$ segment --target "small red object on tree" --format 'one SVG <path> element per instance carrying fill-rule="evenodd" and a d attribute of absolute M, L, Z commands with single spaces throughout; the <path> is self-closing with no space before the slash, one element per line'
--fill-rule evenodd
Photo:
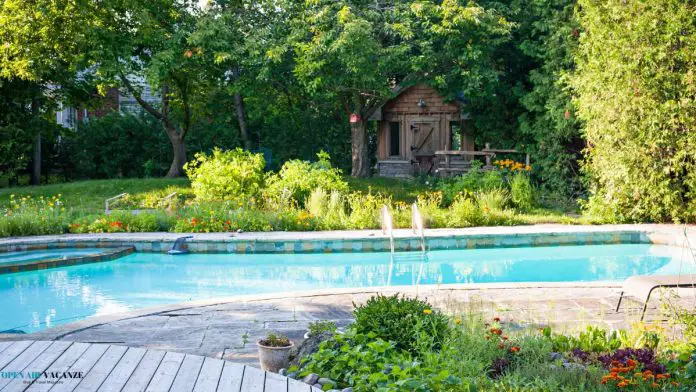
<path fill-rule="evenodd" d="M 357 123 L 361 121 L 361 119 L 360 115 L 355 113 L 351 113 L 350 116 L 350 123 Z"/>

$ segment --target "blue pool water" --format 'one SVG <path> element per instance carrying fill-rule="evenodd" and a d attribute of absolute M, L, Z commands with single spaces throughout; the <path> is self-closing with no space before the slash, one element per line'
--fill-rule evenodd
<path fill-rule="evenodd" d="M 399 257 L 390 269 L 390 253 L 296 254 L 238 255 L 234 254 L 195 254 L 176 256 L 160 254 L 136 253 L 114 261 L 37 271 L 0 275 L 0 331 L 12 330 L 31 332 L 93 316 L 121 312 L 145 307 L 226 296 L 328 288 L 357 287 L 416 284 L 420 274 L 420 284 L 482 283 L 495 282 L 551 282 L 621 280 L 635 274 L 665 274 L 678 272 L 682 250 L 676 247 L 642 245 L 607 245 L 435 251 L 429 252 L 427 262 L 421 263 L 419 257 Z M 684 269 L 691 263 L 683 261 Z"/>

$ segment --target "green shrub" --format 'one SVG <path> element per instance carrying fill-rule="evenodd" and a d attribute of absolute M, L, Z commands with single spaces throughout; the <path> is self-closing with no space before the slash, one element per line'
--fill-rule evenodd
<path fill-rule="evenodd" d="M 230 201 L 240 205 L 245 205 L 259 195 L 264 185 L 264 172 L 265 162 L 262 154 L 255 154 L 238 148 L 234 150 L 223 151 L 216 148 L 211 155 L 200 153 L 196 155 L 195 159 L 185 165 L 185 170 L 191 181 L 191 186 L 197 199 L 201 201 Z"/>
<path fill-rule="evenodd" d="M 583 121 L 587 147 L 584 170 L 590 179 L 589 188 L 593 196 L 589 199 L 590 209 L 613 221 L 693 222 L 696 218 L 696 146 L 693 139 L 696 128 L 696 86 L 694 82 L 696 29 L 693 1 L 669 0 L 610 2 L 583 0 L 578 3 L 577 13 L 583 33 L 579 37 L 579 47 L 576 53 L 577 65 L 571 79 L 579 119 Z"/>
<path fill-rule="evenodd" d="M 494 211 L 501 211 L 505 209 L 510 199 L 508 191 L 502 188 L 493 188 L 488 190 L 475 193 L 475 198 L 478 206 L 485 212 Z"/>
<path fill-rule="evenodd" d="M 337 326 L 335 322 L 331 321 L 315 321 L 317 322 L 312 322 L 308 324 L 308 331 L 312 336 L 316 336 L 320 334 L 325 332 L 329 332 L 333 333 L 337 331 Z"/>
<path fill-rule="evenodd" d="M 312 162 L 297 160 L 291 160 L 286 162 L 278 173 L 270 174 L 267 178 L 267 187 L 265 191 L 266 195 L 269 199 L 275 199 L 281 197 L 284 193 L 288 192 L 294 201 L 304 206 L 311 192 L 315 189 L 320 188 L 328 192 L 333 191 L 348 192 L 348 184 L 343 180 L 341 171 L 331 166 L 329 154 L 321 152 L 316 156 L 320 159 L 316 162 Z"/>
<path fill-rule="evenodd" d="M 346 226 L 348 219 L 346 212 L 346 204 L 344 196 L 338 191 L 334 191 L 329 194 L 321 188 L 317 188 L 312 191 L 307 199 L 306 208 L 311 216 L 317 218 L 320 223 L 320 228 L 325 230 L 342 229 Z"/>
<path fill-rule="evenodd" d="M 429 335 L 433 340 L 433 348 L 438 349 L 449 332 L 449 327 L 447 317 L 437 310 L 432 310 L 432 306 L 426 302 L 415 298 L 401 297 L 397 294 L 393 296 L 376 295 L 372 297 L 363 305 L 355 306 L 354 315 L 355 320 L 354 327 L 358 333 L 367 333 L 372 332 L 384 340 L 394 342 L 397 347 L 414 353 L 418 351 L 418 331 L 426 324 Z"/>
<path fill-rule="evenodd" d="M 349 194 L 347 198 L 350 211 L 348 224 L 348 228 L 353 229 L 375 229 L 381 227 L 381 209 L 383 205 L 391 206 L 391 199 L 380 194 L 374 194 L 370 193 L 364 194 L 358 192 Z"/>
<path fill-rule="evenodd" d="M 442 192 L 443 205 L 447 206 L 451 204 L 458 196 L 470 194 L 477 192 L 491 190 L 505 187 L 505 182 L 501 173 L 497 170 L 485 171 L 481 170 L 481 163 L 478 161 L 472 161 L 472 166 L 469 172 L 451 179 L 444 179 L 439 181 L 437 185 L 437 189 Z"/>
<path fill-rule="evenodd" d="M 69 223 L 73 215 L 66 210 L 60 195 L 48 198 L 41 197 L 37 198 L 32 198 L 31 196 L 17 197 L 11 194 L 9 205 L 5 208 L 0 210 L 0 237 L 56 234 L 61 234 L 67 232 Z"/>
<path fill-rule="evenodd" d="M 517 171 L 510 179 L 510 195 L 512 203 L 518 208 L 522 210 L 530 210 L 534 205 L 534 188 L 531 183 L 530 176 L 521 171 Z"/>
<path fill-rule="evenodd" d="M 483 221 L 482 212 L 473 199 L 469 197 L 458 197 L 450 207 L 447 214 L 448 220 L 447 225 L 450 227 L 469 227 L 481 225 Z"/>
<path fill-rule="evenodd" d="M 469 384 L 441 369 L 424 366 L 423 362 L 416 361 L 408 352 L 398 349 L 394 343 L 385 341 L 372 331 L 363 335 L 350 328 L 344 335 L 336 335 L 330 340 L 321 343 L 318 351 L 303 361 L 300 377 L 313 373 L 326 377 L 337 383 L 334 388 L 341 388 L 351 387 L 354 392 L 391 391 L 466 391 Z"/>

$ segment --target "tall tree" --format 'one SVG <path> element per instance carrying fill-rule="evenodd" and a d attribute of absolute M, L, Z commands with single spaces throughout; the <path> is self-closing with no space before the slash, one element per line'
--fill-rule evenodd
<path fill-rule="evenodd" d="M 293 21 L 293 34 L 288 38 L 296 59 L 295 73 L 307 90 L 319 100 L 337 100 L 344 107 L 346 115 L 350 120 L 352 153 L 352 176 L 365 177 L 370 174 L 368 150 L 367 120 L 391 95 L 395 86 L 425 81 L 452 97 L 461 92 L 472 94 L 484 89 L 486 84 L 497 77 L 499 71 L 490 68 L 489 54 L 498 41 L 507 34 L 509 26 L 502 17 L 473 3 L 463 4 L 457 0 L 404 2 L 399 1 L 343 0 L 307 0 Z"/>
<path fill-rule="evenodd" d="M 580 119 L 584 122 L 588 146 L 584 168 L 590 179 L 590 210 L 612 220 L 627 221 L 694 221 L 696 217 L 696 32 L 696 0 L 581 0 L 579 18 L 583 30 L 580 37 L 577 67 L 572 83 L 577 95 L 576 102 Z"/>
<path fill-rule="evenodd" d="M 581 29 L 574 14 L 575 0 L 536 0 L 532 1 L 519 1 L 514 5 L 519 9 L 525 11 L 524 18 L 518 22 L 524 29 L 517 44 L 522 52 L 537 63 L 529 73 L 529 82 L 532 88 L 520 99 L 525 111 L 518 117 L 521 134 L 527 137 L 531 142 L 528 150 L 532 155 L 535 165 L 535 173 L 540 179 L 543 187 L 550 192 L 575 199 L 584 192 L 580 179 L 579 164 L 584 146 L 581 131 L 581 125 L 577 117 L 573 103 L 569 77 L 575 69 L 575 56 Z M 514 75 L 519 79 L 521 75 Z"/>
<path fill-rule="evenodd" d="M 67 100 L 72 88 L 76 83 L 75 76 L 80 63 L 84 42 L 82 38 L 90 20 L 88 0 L 5 0 L 0 3 L 0 40 L 3 44 L 0 54 L 0 78 L 5 86 L 11 85 L 23 89 L 16 94 L 14 101 L 25 100 L 20 106 L 26 108 L 34 126 L 27 128 L 33 130 L 32 183 L 36 185 L 40 183 L 42 154 L 42 131 L 47 128 L 41 125 L 40 118 L 48 116 L 51 108 L 60 100 Z M 29 83 L 16 82 L 16 80 L 28 81 Z"/>
<path fill-rule="evenodd" d="M 115 84 L 132 95 L 142 108 L 158 120 L 172 145 L 173 158 L 167 177 L 183 176 L 183 166 L 187 161 L 185 140 L 194 120 L 194 107 L 199 99 L 206 94 L 203 74 L 205 70 L 199 58 L 200 49 L 190 44 L 189 39 L 195 28 L 198 5 L 198 1 L 180 0 L 155 0 L 146 2 L 133 0 L 111 0 L 95 4 L 94 16 L 97 21 L 87 34 L 90 51 L 90 62 L 102 89 Z M 147 84 L 160 99 L 159 104 L 154 104 L 143 97 L 142 92 Z"/>

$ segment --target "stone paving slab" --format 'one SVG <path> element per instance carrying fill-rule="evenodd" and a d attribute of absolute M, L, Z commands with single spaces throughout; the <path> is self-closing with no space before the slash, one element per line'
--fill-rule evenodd
<path fill-rule="evenodd" d="M 378 291 L 364 291 L 316 295 L 299 295 L 277 298 L 231 301 L 227 303 L 193 307 L 112 321 L 66 333 L 55 338 L 59 340 L 93 343 L 108 343 L 164 350 L 206 356 L 251 365 L 257 364 L 256 341 L 271 332 L 284 334 L 296 342 L 301 340 L 309 323 L 318 320 L 332 320 L 340 326 L 347 326 L 352 320 L 353 302 L 362 303 Z M 555 330 L 572 332 L 590 323 L 611 329 L 628 327 L 639 319 L 641 305 L 629 300 L 618 314 L 613 311 L 619 295 L 617 287 L 595 285 L 587 287 L 565 287 L 479 288 L 443 289 L 436 286 L 404 289 L 403 294 L 427 299 L 436 307 L 448 312 L 457 314 L 476 313 L 490 318 L 499 316 L 521 328 L 536 328 L 550 324 Z M 651 302 L 646 319 L 661 323 L 657 300 Z M 21 335 L 21 339 L 46 338 L 40 334 Z M 683 298 L 684 303 L 691 305 L 693 299 Z"/>

